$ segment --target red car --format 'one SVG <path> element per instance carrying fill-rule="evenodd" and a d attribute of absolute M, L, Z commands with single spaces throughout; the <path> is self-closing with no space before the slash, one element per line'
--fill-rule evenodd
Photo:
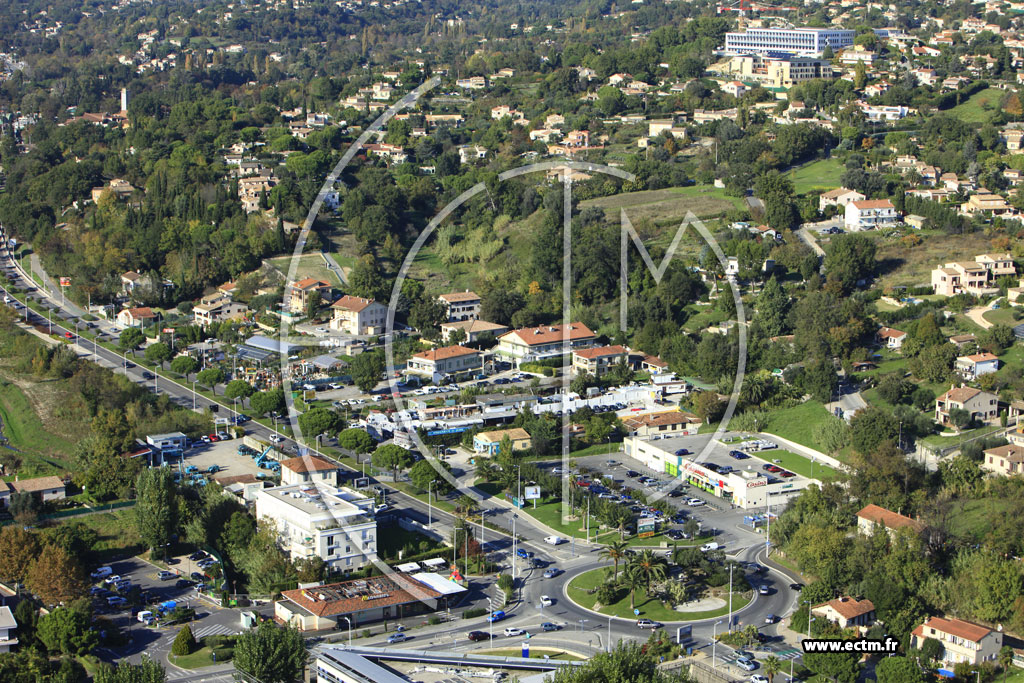
<path fill-rule="evenodd" d="M 212 442 L 218 442 L 222 439 L 215 434 L 210 434 L 209 437 Z"/>
<path fill-rule="evenodd" d="M 794 472 L 784 471 L 780 473 L 780 476 L 784 478 L 790 478 L 795 476 Z"/>
<path fill-rule="evenodd" d="M 74 337 L 74 335 L 70 332 L 65 332 L 64 335 L 67 339 L 73 339 Z"/>
<path fill-rule="evenodd" d="M 783 471 L 782 469 L 777 466 L 773 465 L 770 465 L 766 470 L 772 473 L 779 473 Z"/>

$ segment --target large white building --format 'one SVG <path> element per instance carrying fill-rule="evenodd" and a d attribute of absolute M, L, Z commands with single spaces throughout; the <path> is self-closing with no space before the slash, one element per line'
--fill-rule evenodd
<path fill-rule="evenodd" d="M 678 478 L 706 492 L 726 500 L 743 509 L 764 508 L 770 504 L 772 510 L 778 511 L 812 483 L 821 484 L 816 480 L 798 476 L 787 479 L 770 477 L 761 469 L 743 469 L 723 474 L 708 468 L 684 455 L 676 455 L 674 450 L 665 450 L 674 446 L 661 447 L 660 442 L 649 442 L 637 437 L 627 437 L 623 443 L 625 455 L 638 460 L 649 468 Z"/>
<path fill-rule="evenodd" d="M 570 323 L 568 327 L 561 325 L 545 325 L 529 328 L 516 329 L 499 337 L 496 355 L 517 363 L 560 357 L 567 348 L 570 352 L 578 349 L 589 348 L 594 345 L 595 335 L 584 323 Z"/>
<path fill-rule="evenodd" d="M 373 509 L 374 500 L 347 488 L 337 488 L 315 481 L 310 483 L 287 485 L 258 491 L 256 498 L 256 515 L 258 519 L 269 518 L 277 524 L 279 544 L 293 561 L 319 555 L 333 572 L 348 574 L 367 565 L 377 552 L 377 527 Z"/>
<path fill-rule="evenodd" d="M 820 53 L 829 45 L 834 51 L 853 45 L 855 34 L 854 30 L 817 28 L 751 28 L 741 32 L 727 32 L 725 40 L 725 51 L 738 53 L 757 52 Z"/>

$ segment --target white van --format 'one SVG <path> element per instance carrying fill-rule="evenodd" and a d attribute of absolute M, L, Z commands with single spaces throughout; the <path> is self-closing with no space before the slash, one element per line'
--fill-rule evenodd
<path fill-rule="evenodd" d="M 113 574 L 113 569 L 109 566 L 105 566 L 99 568 L 91 573 L 90 575 L 92 579 L 96 580 L 105 578 Z"/>
<path fill-rule="evenodd" d="M 552 545 L 558 545 L 566 541 L 558 536 L 553 535 L 544 538 L 545 543 Z"/>
<path fill-rule="evenodd" d="M 154 615 L 152 611 L 148 610 L 142 610 L 137 615 L 138 622 L 147 623 L 153 619 Z"/>
<path fill-rule="evenodd" d="M 718 550 L 722 547 L 719 543 L 715 542 L 710 542 L 701 546 L 700 550 L 703 552 L 713 551 Z"/>

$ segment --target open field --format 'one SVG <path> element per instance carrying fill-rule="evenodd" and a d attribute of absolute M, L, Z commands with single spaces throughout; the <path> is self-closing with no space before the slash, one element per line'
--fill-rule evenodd
<path fill-rule="evenodd" d="M 542 658 L 546 656 L 551 659 L 570 661 L 582 661 L 581 657 L 569 653 L 563 650 L 545 647 L 538 648 L 530 647 L 530 658 Z M 505 657 L 521 657 L 522 652 L 521 648 L 500 648 L 502 649 L 484 650 L 477 651 L 482 654 Z"/>
<path fill-rule="evenodd" d="M 772 411 L 769 417 L 769 425 L 764 431 L 790 440 L 801 445 L 823 452 L 827 450 L 816 441 L 813 435 L 815 426 L 825 419 L 829 414 L 822 403 L 811 400 L 790 408 Z"/>
<path fill-rule="evenodd" d="M 640 612 L 639 617 L 660 621 L 681 621 L 710 618 L 724 615 L 729 612 L 729 605 L 707 611 L 691 612 L 677 611 L 664 606 L 659 600 L 646 596 L 642 590 L 637 590 L 635 598 L 635 606 Z M 596 602 L 596 595 L 587 593 L 605 582 L 605 568 L 598 568 L 579 575 L 570 581 L 566 592 L 573 601 L 588 609 L 593 609 Z M 635 619 L 628 591 L 622 599 L 611 605 L 602 605 L 598 611 L 604 614 L 626 619 Z M 751 598 L 751 593 L 734 592 L 732 598 L 732 609 L 736 611 L 746 606 Z M 620 563 L 620 572 L 624 566 Z"/>
<path fill-rule="evenodd" d="M 1005 93 L 1002 89 L 990 87 L 974 94 L 966 101 L 950 109 L 948 113 L 956 118 L 969 123 L 981 123 L 988 122 L 993 114 L 999 110 L 999 104 Z"/>
<path fill-rule="evenodd" d="M 937 233 L 925 236 L 923 243 L 917 247 L 908 248 L 898 240 L 878 240 L 877 256 L 881 266 L 879 281 L 882 286 L 901 285 L 917 286 L 930 284 L 930 272 L 937 266 L 946 262 L 972 260 L 977 255 L 991 251 L 990 240 L 981 232 L 968 234 L 949 236 Z M 874 233 L 866 232 L 862 233 L 873 237 Z"/>
<path fill-rule="evenodd" d="M 781 461 L 778 465 L 799 475 L 809 478 L 814 478 L 824 481 L 835 478 L 839 474 L 836 470 L 819 462 L 814 462 L 802 455 L 785 450 L 774 449 L 767 451 L 763 451 L 752 453 L 756 457 L 771 462 Z"/>
<path fill-rule="evenodd" d="M 840 177 L 845 169 L 837 158 L 819 160 L 803 166 L 786 175 L 792 180 L 796 194 L 803 194 L 814 191 L 826 191 L 840 187 Z"/>
<path fill-rule="evenodd" d="M 626 209 L 629 217 L 634 224 L 645 219 L 659 225 L 682 221 L 686 214 L 691 211 L 699 218 L 704 219 L 721 217 L 733 209 L 743 210 L 746 206 L 741 198 L 727 196 L 724 190 L 708 185 L 697 185 L 688 187 L 634 192 L 587 200 L 580 203 L 581 208 L 592 206 L 604 209 L 609 220 L 615 222 L 619 221 L 620 209 Z"/>
<path fill-rule="evenodd" d="M 300 256 L 295 279 L 314 278 L 326 281 L 339 288 L 342 284 L 334 272 L 325 265 L 323 256 L 319 253 L 308 253 Z M 287 277 L 292 256 L 281 256 L 266 260 L 271 265 L 283 275 Z M 340 260 L 339 265 L 344 265 Z"/>
<path fill-rule="evenodd" d="M 73 441 L 66 437 L 69 424 L 53 415 L 47 415 L 47 420 L 40 416 L 36 404 L 49 398 L 54 399 L 63 392 L 59 391 L 59 382 L 44 382 L 32 383 L 32 400 L 24 389 L 11 382 L 0 379 L 0 419 L 2 423 L 2 434 L 7 438 L 9 447 L 17 451 L 16 455 L 21 461 L 18 476 L 30 477 L 54 474 L 69 467 L 74 448 Z M 47 404 L 51 410 L 60 404 Z"/>

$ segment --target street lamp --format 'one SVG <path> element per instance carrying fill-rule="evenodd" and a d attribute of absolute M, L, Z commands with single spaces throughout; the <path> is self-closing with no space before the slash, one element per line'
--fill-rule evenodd
<path fill-rule="evenodd" d="M 432 524 L 432 512 L 431 495 L 432 487 L 435 482 L 433 479 L 429 482 L 428 487 L 428 529 Z M 364 464 L 364 470 L 365 468 L 365 462 Z"/>
<path fill-rule="evenodd" d="M 610 653 L 611 651 L 612 632 L 611 630 L 613 617 L 610 614 L 608 617 L 608 635 L 607 642 L 606 651 Z"/>
<path fill-rule="evenodd" d="M 341 617 L 347 622 L 348 626 L 348 638 L 349 642 L 348 644 L 350 648 L 352 645 L 352 623 L 349 617 L 345 616 Z"/>
<path fill-rule="evenodd" d="M 518 540 L 516 534 L 516 522 L 518 515 L 513 513 L 512 522 L 513 552 L 512 561 L 513 577 L 513 581 L 515 581 L 517 574 L 517 544 Z"/>
<path fill-rule="evenodd" d="M 717 662 L 715 654 L 716 653 L 717 637 L 717 626 L 723 623 L 720 619 L 719 621 L 715 622 L 713 628 L 713 637 L 712 646 L 713 644 L 712 660 L 713 668 L 717 668 Z"/>
<path fill-rule="evenodd" d="M 193 410 L 195 411 L 197 408 L 196 382 L 194 381 L 192 382 L 193 404 Z"/>

